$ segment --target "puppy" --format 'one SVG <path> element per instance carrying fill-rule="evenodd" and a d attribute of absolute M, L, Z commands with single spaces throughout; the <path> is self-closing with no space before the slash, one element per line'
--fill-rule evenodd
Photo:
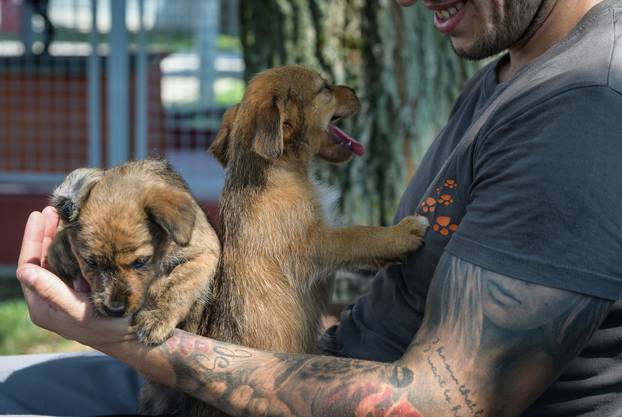
<path fill-rule="evenodd" d="M 378 266 L 401 259 L 408 251 L 418 249 L 427 225 L 422 217 L 408 217 L 394 227 L 359 226 L 336 228 L 329 226 L 323 216 L 319 193 L 309 177 L 310 164 L 315 157 L 340 164 L 364 152 L 363 146 L 332 124 L 331 120 L 352 115 L 359 109 L 359 102 L 353 90 L 347 87 L 330 85 L 317 73 L 298 66 L 287 66 L 269 70 L 258 75 L 250 82 L 241 103 L 225 113 L 221 128 L 209 150 L 227 169 L 220 205 L 222 252 L 220 266 L 212 288 L 214 298 L 200 332 L 216 339 L 266 350 L 282 352 L 314 352 L 321 315 L 329 303 L 333 273 L 338 268 L 362 264 Z M 218 411 L 188 397 L 179 415 L 190 416 L 221 415 Z"/>
<path fill-rule="evenodd" d="M 95 311 L 104 316 L 129 316 L 138 340 L 146 344 L 159 344 L 168 338 L 177 326 L 189 332 L 196 332 L 208 300 L 209 287 L 216 270 L 220 253 L 220 242 L 208 219 L 191 195 L 183 179 L 165 161 L 148 160 L 127 163 L 106 171 L 90 168 L 81 168 L 71 172 L 53 194 L 51 203 L 58 211 L 61 221 L 55 238 L 48 252 L 48 263 L 51 270 L 77 288 L 90 292 Z M 152 413 L 179 400 L 179 395 L 173 390 L 148 382 L 141 388 L 140 409 L 146 413 Z"/>
<path fill-rule="evenodd" d="M 95 311 L 103 316 L 130 317 L 137 339 L 146 344 L 159 344 L 168 338 L 181 322 L 187 331 L 196 331 L 206 301 L 207 291 L 215 272 L 220 254 L 220 244 L 216 234 L 203 212 L 191 195 L 184 181 L 165 161 L 147 160 L 127 163 L 105 171 L 92 168 L 81 168 L 73 171 L 53 193 L 51 204 L 57 209 L 61 221 L 55 238 L 48 252 L 48 262 L 50 269 L 75 287 L 88 289 Z"/>

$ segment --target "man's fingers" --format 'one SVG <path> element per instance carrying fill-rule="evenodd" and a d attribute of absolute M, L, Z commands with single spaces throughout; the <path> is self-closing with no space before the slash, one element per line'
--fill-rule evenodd
<path fill-rule="evenodd" d="M 41 266 L 47 256 L 47 251 L 55 235 L 58 224 L 58 216 L 53 208 L 48 207 L 41 212 L 31 213 L 25 228 L 16 275 L 22 286 L 32 321 L 39 326 L 54 331 L 62 336 L 94 347 L 103 346 L 107 343 L 117 343 L 135 338 L 130 327 L 129 318 L 113 319 L 100 319 L 96 317 L 87 294 L 76 292 L 57 276 Z"/>
<path fill-rule="evenodd" d="M 20 265 L 27 263 L 38 265 L 40 265 L 42 250 L 42 244 L 45 227 L 45 221 L 43 215 L 39 212 L 32 212 L 29 217 L 25 228 L 18 263 Z"/>
<path fill-rule="evenodd" d="M 53 240 L 56 233 L 58 227 L 59 219 L 58 215 L 56 211 L 53 207 L 47 206 L 42 212 L 44 219 L 44 231 L 42 245 L 41 264 L 44 268 L 48 268 L 47 256 L 48 250 Z"/>
<path fill-rule="evenodd" d="M 87 317 L 88 311 L 88 300 L 86 295 L 76 293 L 72 290 L 59 278 L 50 272 L 36 265 L 30 264 L 24 264 L 19 267 L 17 271 L 17 277 L 25 288 L 24 292 L 31 311 L 31 316 L 36 315 L 37 311 L 42 310 L 38 306 L 42 301 L 51 308 L 78 321 L 82 321 Z M 42 317 L 32 317 L 34 321 L 38 324 L 42 321 L 53 319 Z"/>
<path fill-rule="evenodd" d="M 47 270 L 36 265 L 24 264 L 17 269 L 17 276 L 22 284 L 30 315 L 32 321 L 37 325 L 57 333 L 62 336 L 99 349 L 107 344 L 112 344 L 135 339 L 135 335 L 131 332 L 130 318 L 108 319 L 97 318 L 89 301 L 88 295 L 76 292 L 71 289 L 59 278 Z"/>

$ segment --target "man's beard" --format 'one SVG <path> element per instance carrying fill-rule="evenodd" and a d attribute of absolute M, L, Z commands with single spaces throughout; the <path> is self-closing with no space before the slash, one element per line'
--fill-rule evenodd
<path fill-rule="evenodd" d="M 500 17 L 497 9 L 492 8 L 493 29 L 482 33 L 468 49 L 456 49 L 452 43 L 452 47 L 457 55 L 465 59 L 474 60 L 483 59 L 495 55 L 511 47 L 528 41 L 540 27 L 549 14 L 556 0 L 505 0 L 504 5 L 504 14 Z"/>

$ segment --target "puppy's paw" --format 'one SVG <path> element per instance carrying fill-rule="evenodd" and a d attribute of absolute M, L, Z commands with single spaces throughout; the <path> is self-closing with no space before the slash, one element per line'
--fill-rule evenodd
<path fill-rule="evenodd" d="M 154 310 L 144 309 L 137 312 L 132 319 L 132 325 L 134 332 L 141 343 L 149 345 L 157 345 L 162 343 L 171 336 L 177 324 L 177 323 L 170 321 L 170 314 L 168 317 L 161 309 L 152 309 Z"/>
<path fill-rule="evenodd" d="M 423 237 L 427 228 L 429 225 L 428 218 L 421 216 L 407 216 L 398 223 L 397 227 L 401 233 L 401 240 L 405 243 L 407 251 L 412 251 L 418 249 L 423 241 Z"/>

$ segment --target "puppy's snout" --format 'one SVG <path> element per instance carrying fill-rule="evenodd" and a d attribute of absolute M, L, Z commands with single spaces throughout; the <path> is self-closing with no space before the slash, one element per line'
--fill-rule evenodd
<path fill-rule="evenodd" d="M 111 290 L 107 299 L 104 303 L 103 307 L 105 311 L 106 315 L 114 317 L 121 317 L 125 315 L 128 309 L 128 301 L 127 292 L 125 288 L 118 288 L 118 287 Z"/>
<path fill-rule="evenodd" d="M 113 301 L 115 302 L 110 302 L 106 305 L 104 305 L 104 309 L 107 315 L 113 317 L 122 317 L 125 313 L 127 309 L 127 306 L 125 302 L 121 301 Z"/>
<path fill-rule="evenodd" d="M 356 93 L 354 89 L 348 86 L 342 86 L 346 89 L 349 90 L 352 95 L 356 98 Z"/>
<path fill-rule="evenodd" d="M 355 113 L 359 110 L 359 100 L 354 90 L 347 86 L 343 86 L 339 85 L 341 86 L 336 86 L 333 90 L 338 103 L 338 106 L 334 115 L 334 117 L 346 117 L 351 115 Z"/>

